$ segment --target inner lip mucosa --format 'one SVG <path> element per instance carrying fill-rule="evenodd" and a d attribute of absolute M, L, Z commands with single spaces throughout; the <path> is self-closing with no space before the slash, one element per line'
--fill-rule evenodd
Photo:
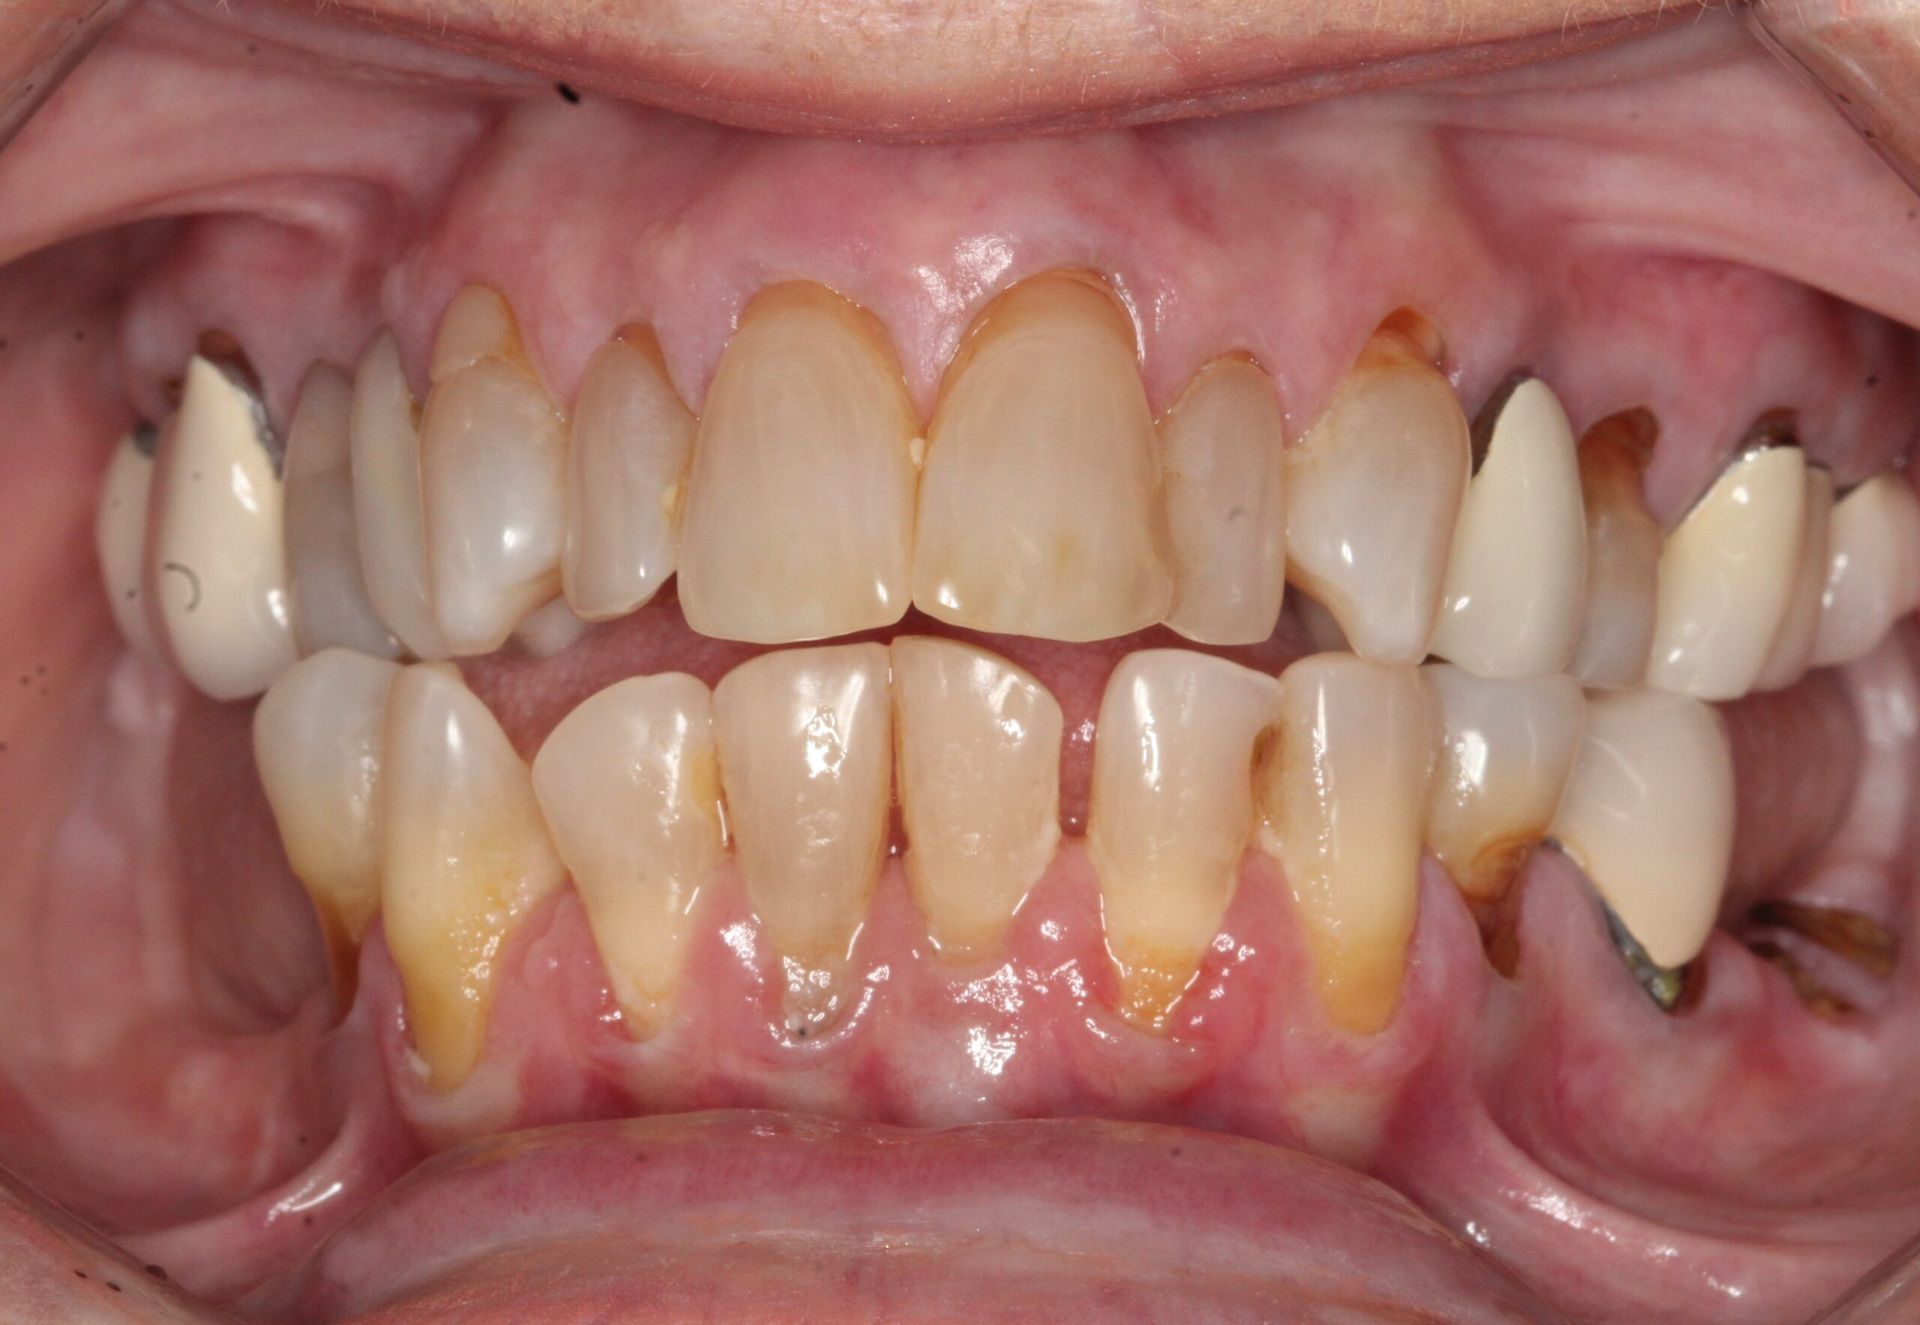
<path fill-rule="evenodd" d="M 0 365 L 7 419 L 4 797 L 6 1167 L 196 1293 L 260 1319 L 554 1318 L 596 1308 L 777 1318 L 846 1290 L 861 1309 L 1246 1315 L 1284 1297 L 1466 1319 L 1782 1320 L 1815 1311 L 1917 1223 L 1912 877 L 1920 506 L 1910 476 L 1920 282 L 1885 256 L 1911 243 L 1911 201 L 1849 132 L 1722 23 L 1568 64 L 1565 78 L 1378 93 L 1285 112 L 1039 140 L 913 147 L 763 137 L 601 100 L 335 78 L 173 9 L 136 14 L 0 162 Z"/>

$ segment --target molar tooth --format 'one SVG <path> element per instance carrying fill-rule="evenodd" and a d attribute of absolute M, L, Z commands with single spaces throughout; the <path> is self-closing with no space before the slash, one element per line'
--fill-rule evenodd
<path fill-rule="evenodd" d="M 648 602 L 675 568 L 678 533 L 678 507 L 697 424 L 670 384 L 656 340 L 645 329 L 628 328 L 600 349 L 588 365 L 573 412 L 567 472 L 567 511 L 562 576 L 566 597 L 576 613 L 591 621 L 628 614 Z"/>
<path fill-rule="evenodd" d="M 1284 594 L 1286 541 L 1284 426 L 1280 403 L 1270 376 L 1248 359 L 1228 356 L 1204 366 L 1159 424 L 1164 453 L 1168 531 L 1174 579 L 1174 602 L 1165 624 L 1187 638 L 1216 645 L 1260 643 L 1273 634 Z"/>
<path fill-rule="evenodd" d="M 1161 557 L 1165 536 L 1154 428 L 1137 367 L 1132 322 L 1104 285 L 1082 274 L 1057 273 L 1024 281 L 999 296 L 973 326 L 948 368 L 929 435 L 914 552 L 913 601 L 921 610 L 941 620 L 984 631 L 1083 641 L 1123 635 L 1163 620 L 1172 597 L 1171 579 Z"/>
<path fill-rule="evenodd" d="M 466 1079 L 483 1050 L 494 984 L 512 934 L 531 908 L 565 878 L 534 796 L 529 771 L 488 709 L 448 663 L 406 667 L 394 681 L 387 712 L 382 780 L 382 905 L 384 938 L 401 975 L 414 1044 L 436 1089 L 450 1089 Z"/>
<path fill-rule="evenodd" d="M 144 423 L 117 442 L 103 479 L 95 527 L 95 544 L 111 614 L 125 641 L 138 652 L 149 657 L 161 656 L 151 623 L 145 581 L 145 559 L 149 522 L 149 499 L 153 481 L 157 431 Z"/>
<path fill-rule="evenodd" d="M 1834 484 L 1830 470 L 1810 463 L 1805 469 L 1803 533 L 1799 560 L 1788 605 L 1754 688 L 1764 691 L 1780 690 L 1797 682 L 1808 670 L 1816 643 L 1822 597 L 1829 561 L 1831 517 L 1834 504 Z"/>
<path fill-rule="evenodd" d="M 1581 440 L 1578 457 L 1587 536 L 1588 577 L 1583 631 L 1569 671 L 1588 686 L 1609 688 L 1641 685 L 1653 639 L 1658 572 L 1664 535 L 1648 509 L 1643 493 L 1643 474 L 1657 436 L 1657 422 L 1646 410 L 1630 410 L 1599 421 Z"/>
<path fill-rule="evenodd" d="M 888 837 L 892 754 L 888 654 L 878 643 L 773 652 L 743 664 L 724 677 L 714 691 L 714 722 L 730 828 L 734 836 L 737 862 L 750 900 L 785 968 L 787 1022 L 800 1037 L 829 1026 L 840 1014 L 849 990 L 851 949 L 884 863 Z"/>
<path fill-rule="evenodd" d="M 892 624 L 907 611 L 916 479 L 912 448 L 920 428 L 886 332 L 872 316 L 823 286 L 797 282 L 764 289 L 748 305 L 715 373 L 699 424 L 688 482 L 679 553 L 679 598 L 689 626 L 708 636 L 769 644 L 824 638 Z"/>
<path fill-rule="evenodd" d="M 1131 653 L 1116 667 L 1105 690 L 1097 727 L 1088 834 L 1088 852 L 1100 881 L 1108 949 L 1121 977 L 1120 1013 L 1144 1030 L 1161 1031 L 1217 933 L 1237 883 L 1241 857 L 1254 829 L 1253 773 L 1256 748 L 1279 714 L 1280 686 L 1272 677 L 1208 655 L 1167 648 Z"/>
<path fill-rule="evenodd" d="M 189 361 L 179 412 L 161 437 L 155 463 L 150 568 L 168 650 L 187 679 L 214 699 L 240 699 L 256 695 L 297 658 L 292 638 L 284 547 L 283 492 L 276 451 L 258 398 L 248 387 L 198 354 Z"/>
<path fill-rule="evenodd" d="M 350 455 L 355 520 L 361 564 L 369 597 L 389 631 L 417 658 L 428 659 L 447 657 L 448 647 L 435 617 L 429 588 L 417 411 L 392 333 L 382 330 L 363 355 L 355 372 L 350 423 Z"/>
<path fill-rule="evenodd" d="M 929 637 L 901 637 L 891 643 L 891 658 L 900 805 L 909 846 L 904 860 L 909 882 L 935 945 L 944 952 L 970 958 L 988 954 L 1048 864 L 1059 841 L 1058 800 L 1063 719 L 1057 702 L 1032 676 L 1002 658 L 970 645 Z"/>
<path fill-rule="evenodd" d="M 1359 655 L 1386 662 L 1417 663 L 1426 656 L 1440 604 L 1449 551 L 1469 474 L 1471 452 L 1468 423 L 1447 381 L 1406 334 L 1390 329 L 1375 333 L 1324 412 L 1298 444 L 1287 450 L 1289 577 L 1330 611 Z"/>
<path fill-rule="evenodd" d="M 1448 561 L 1444 605 L 1432 639 L 1431 651 L 1481 676 L 1503 678 L 1546 676 L 1564 671 L 1572 659 L 1583 624 L 1587 578 L 1585 517 L 1572 428 L 1553 390 L 1536 378 L 1525 378 L 1492 405 L 1480 423 L 1486 437 L 1483 460 L 1468 489 Z"/>
<path fill-rule="evenodd" d="M 1284 870 L 1317 975 L 1327 1016 L 1336 1027 L 1357 1034 L 1373 1034 L 1386 1026 L 1396 1008 L 1416 912 L 1422 819 L 1426 803 L 1433 731 L 1428 694 L 1417 669 L 1341 654 L 1324 654 L 1297 661 L 1280 678 L 1281 723 L 1261 774 L 1262 846 Z"/>
<path fill-rule="evenodd" d="M 660 1029 L 670 1014 L 700 890 L 725 853 L 710 691 L 692 676 L 676 673 L 632 678 L 603 689 L 575 708 L 554 729 L 532 763 L 533 786 L 560 856 L 573 876 L 622 1011 L 635 1036 L 643 1039 Z"/>
<path fill-rule="evenodd" d="M 1869 654 L 1897 620 L 1920 604 L 1920 505 L 1909 475 L 1901 471 L 1878 474 L 1837 500 L 1832 513 L 1829 560 L 1812 662 L 1817 667 L 1852 662 Z"/>

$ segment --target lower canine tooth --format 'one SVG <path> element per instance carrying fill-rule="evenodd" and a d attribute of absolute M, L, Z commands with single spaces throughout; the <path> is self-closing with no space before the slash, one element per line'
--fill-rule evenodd
<path fill-rule="evenodd" d="M 450 1089 L 467 1079 L 483 1049 L 495 979 L 516 924 L 565 877 L 533 793 L 529 772 L 492 715 L 449 664 L 406 667 L 394 681 L 387 714 L 383 783 L 382 913 L 385 938 L 403 982 L 413 1041 L 435 1088 Z"/>
<path fill-rule="evenodd" d="M 112 616 L 124 639 L 137 651 L 152 658 L 160 655 L 149 618 L 144 572 L 148 525 L 149 497 L 152 485 L 157 434 L 149 425 L 142 425 L 117 443 L 103 480 L 95 528 L 97 554 Z"/>
<path fill-rule="evenodd" d="M 833 1023 L 849 992 L 851 949 L 885 860 L 891 799 L 892 743 L 887 649 L 876 643 L 773 652 L 741 665 L 724 677 L 714 691 L 714 718 L 724 792 L 740 871 L 751 902 L 786 970 L 788 1024 L 801 1037 Z"/>
<path fill-rule="evenodd" d="M 1780 690 L 1797 682 L 1808 670 L 1816 644 L 1822 595 L 1830 562 L 1830 531 L 1835 487 L 1830 471 L 1823 466 L 1808 465 L 1805 471 L 1803 532 L 1800 555 L 1788 606 L 1755 687 L 1764 691 Z"/>
<path fill-rule="evenodd" d="M 1813 666 L 1828 666 L 1855 661 L 1871 652 L 1897 620 L 1920 604 L 1920 503 L 1907 472 L 1880 473 L 1846 494 L 1835 505 L 1831 520 L 1829 563 L 1812 662 Z"/>
<path fill-rule="evenodd" d="M 724 855 L 719 776 L 713 736 L 710 693 L 704 683 L 682 673 L 631 678 L 602 690 L 578 706 L 554 729 L 532 763 L 533 786 L 559 852 L 581 896 L 616 997 L 635 1036 L 643 1038 L 660 1029 L 671 1012 L 693 914 L 702 887 Z"/>
<path fill-rule="evenodd" d="M 426 539 L 421 486 L 421 459 L 416 410 L 395 340 L 383 330 L 363 355 L 355 372 L 350 427 L 350 441 L 355 523 L 368 595 L 387 628 L 415 657 L 429 659 L 447 657 L 448 649 L 434 614 L 428 581 Z"/>
<path fill-rule="evenodd" d="M 1664 534 L 1646 506 L 1642 477 L 1658 433 L 1654 416 L 1643 410 L 1632 410 L 1600 420 L 1581 440 L 1578 456 L 1587 535 L 1588 576 L 1584 627 L 1569 671 L 1589 687 L 1638 686 L 1644 679 L 1653 636 L 1659 562 Z"/>
<path fill-rule="evenodd" d="M 1281 686 L 1271 677 L 1209 655 L 1169 649 L 1131 653 L 1115 668 L 1105 691 L 1097 727 L 1088 834 L 1088 852 L 1100 882 L 1107 943 L 1120 975 L 1122 1015 L 1143 1029 L 1162 1030 L 1216 935 L 1237 884 L 1240 862 L 1255 825 L 1252 782 L 1256 747 L 1277 718 Z"/>

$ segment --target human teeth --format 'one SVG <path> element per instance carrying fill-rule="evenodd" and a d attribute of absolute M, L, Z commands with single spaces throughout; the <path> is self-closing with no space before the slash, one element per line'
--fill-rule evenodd
<path fill-rule="evenodd" d="M 159 651 L 148 616 L 148 598 L 144 581 L 149 499 L 152 484 L 157 433 L 145 424 L 124 436 L 116 446 L 103 481 L 95 528 L 96 551 L 112 616 L 123 638 L 138 652 L 158 657 Z"/>
<path fill-rule="evenodd" d="M 567 601 L 578 615 L 590 620 L 602 620 L 629 613 L 649 601 L 675 568 L 679 498 L 693 444 L 695 421 L 671 386 L 657 342 L 645 329 L 628 328 L 598 351 L 586 369 L 573 414 L 567 464 L 566 531 L 561 574 Z"/>
<path fill-rule="evenodd" d="M 1119 972 L 1121 1014 L 1142 1029 L 1161 1031 L 1217 933 L 1237 883 L 1240 859 L 1254 829 L 1253 771 L 1256 748 L 1277 717 L 1281 687 L 1272 677 L 1208 655 L 1166 648 L 1128 654 L 1110 676 L 1100 710 L 1091 791 L 1087 849 L 1100 882 L 1107 945 Z"/>
<path fill-rule="evenodd" d="M 1758 446 L 1737 457 L 1667 538 L 1660 561 L 1653 642 L 1647 666 L 1648 685 L 1702 699 L 1727 700 L 1746 694 L 1756 681 L 1791 598 L 1805 519 L 1804 454 L 1796 445 Z"/>
<path fill-rule="evenodd" d="M 1916 498 L 1911 477 L 1899 471 L 1876 475 L 1838 500 L 1831 514 L 1829 563 L 1811 665 L 1828 666 L 1857 660 L 1871 651 L 1896 620 L 1920 605 L 1920 498 Z"/>
<path fill-rule="evenodd" d="M 689 626 L 706 636 L 765 643 L 819 639 L 892 624 L 907 611 L 916 479 L 913 451 L 920 428 L 886 332 L 873 317 L 823 286 L 796 282 L 765 289 L 749 303 L 713 377 L 699 425 L 687 490 L 679 556 L 679 597 Z"/>
<path fill-rule="evenodd" d="M 286 544 L 295 638 L 303 657 L 336 646 L 384 657 L 394 657 L 399 650 L 368 597 L 360 561 L 350 462 L 350 426 L 353 386 L 346 374 L 329 364 L 315 364 L 306 375 L 288 430 L 285 469 Z"/>
<path fill-rule="evenodd" d="M 1579 745 L 1586 703 L 1578 683 L 1564 675 L 1511 680 L 1485 679 L 1448 664 L 1430 664 L 1421 670 L 1432 697 L 1438 738 L 1427 809 L 1426 841 L 1465 897 L 1492 903 L 1503 897 L 1531 850 L 1546 836 Z"/>
<path fill-rule="evenodd" d="M 914 553 L 913 601 L 920 610 L 950 623 L 990 632 L 1084 641 L 1118 636 L 1159 622 L 1169 606 L 1173 585 L 1163 560 L 1164 517 L 1154 428 L 1137 368 L 1133 323 L 1109 291 L 1092 276 L 1057 272 L 1026 281 L 1003 293 L 976 322 L 948 368 L 929 433 Z"/>
<path fill-rule="evenodd" d="M 150 566 L 168 650 L 184 676 L 209 697 L 230 700 L 255 696 L 296 659 L 292 635 L 285 564 L 282 479 L 261 403 L 250 389 L 202 356 L 190 359 L 178 414 L 162 434 L 155 463 Z"/>
<path fill-rule="evenodd" d="M 1405 332 L 1384 328 L 1369 341 L 1325 412 L 1287 456 L 1287 548 L 1291 579 L 1330 611 L 1358 654 L 1380 661 L 1414 663 L 1426 656 L 1440 602 L 1449 551 L 1470 469 L 1469 427 L 1448 383 Z"/>
<path fill-rule="evenodd" d="M 850 952 L 885 859 L 890 809 L 892 748 L 887 649 L 879 644 L 857 644 L 769 653 L 733 669 L 714 690 L 714 719 L 724 792 L 740 871 L 748 896 L 784 968 L 788 1025 L 798 1037 L 824 1029 L 838 1017 L 848 993 Z"/>
<path fill-rule="evenodd" d="M 365 351 L 354 376 L 350 439 L 355 524 L 368 596 L 388 629 L 416 658 L 445 658 L 449 649 L 434 615 L 428 580 L 417 412 L 394 338 L 384 330 Z"/>
<path fill-rule="evenodd" d="M 1821 601 L 1830 559 L 1830 531 L 1835 487 L 1830 471 L 1823 466 L 1809 464 L 1805 469 L 1803 529 L 1799 559 L 1786 612 L 1771 644 L 1768 656 L 1754 687 L 1765 692 L 1781 689 L 1796 683 L 1809 668 L 1817 638 Z"/>
<path fill-rule="evenodd" d="M 437 383 L 482 360 L 493 357 L 525 366 L 528 360 L 518 324 L 506 299 L 497 291 L 478 284 L 463 287 L 449 303 L 441 318 L 429 366 L 430 381 Z"/>
<path fill-rule="evenodd" d="M 381 896 L 384 938 L 401 975 L 414 1045 L 435 1088 L 450 1089 L 465 1080 L 481 1055 L 494 988 L 508 943 L 519 921 L 565 878 L 535 799 L 528 770 L 485 705 L 465 687 L 457 670 L 446 663 L 406 667 L 393 682 L 385 731 Z"/>
<path fill-rule="evenodd" d="M 1254 362 L 1230 356 L 1204 366 L 1160 423 L 1174 594 L 1166 625 L 1187 638 L 1216 645 L 1265 642 L 1276 626 L 1284 592 L 1286 523 L 1282 411 L 1272 380 Z"/>
<path fill-rule="evenodd" d="M 1484 677 L 1505 678 L 1545 676 L 1565 671 L 1573 656 L 1584 618 L 1587 573 L 1585 514 L 1572 428 L 1554 392 L 1542 381 L 1527 377 L 1490 407 L 1490 418 L 1483 418 L 1484 457 L 1466 493 L 1448 564 L 1442 610 L 1431 645 L 1432 652 Z"/>
<path fill-rule="evenodd" d="M 1056 700 L 1023 669 L 974 646 L 929 637 L 903 637 L 892 641 L 891 654 L 899 796 L 908 846 L 905 862 L 909 883 L 935 945 L 945 953 L 974 958 L 989 953 L 1052 857 L 1059 839 L 1058 796 L 1063 719 Z"/>
<path fill-rule="evenodd" d="M 1607 417 L 1592 427 L 1580 443 L 1578 455 L 1586 524 L 1588 577 L 1584 628 L 1569 671 L 1590 687 L 1638 686 L 1643 681 L 1653 638 L 1657 580 L 1664 535 L 1649 511 L 1642 490 L 1643 473 L 1656 438 L 1657 424 L 1647 411 L 1635 410 Z"/>
<path fill-rule="evenodd" d="M 550 734 L 532 764 L 533 787 L 561 858 L 573 877 L 624 1016 L 636 1036 L 644 1038 L 660 1029 L 671 1012 L 693 914 L 703 885 L 725 853 L 709 688 L 693 677 L 678 673 L 630 678 L 602 690 L 572 710 Z"/>
<path fill-rule="evenodd" d="M 1261 774 L 1264 849 L 1281 863 L 1313 959 L 1325 1012 L 1335 1026 L 1358 1035 L 1378 1032 L 1392 1019 L 1416 914 L 1417 877 L 1432 744 L 1430 701 L 1417 669 L 1340 654 L 1322 654 L 1296 661 L 1280 678 L 1280 725 Z"/>

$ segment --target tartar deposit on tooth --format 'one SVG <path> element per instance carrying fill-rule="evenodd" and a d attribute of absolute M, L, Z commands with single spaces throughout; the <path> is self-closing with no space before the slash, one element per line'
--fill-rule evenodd
<path fill-rule="evenodd" d="M 1820 667 L 1851 662 L 1868 655 L 1900 617 L 1920 606 L 1920 504 L 1908 473 L 1890 472 L 1875 476 L 1841 497 L 1833 509 L 1829 537 L 1829 559 L 1812 664 Z"/>
<path fill-rule="evenodd" d="M 123 638 L 138 652 L 149 657 L 160 656 L 151 623 L 144 575 L 149 519 L 149 500 L 153 482 L 155 433 L 129 432 L 116 444 L 103 481 L 95 525 L 95 548 L 111 613 Z"/>
<path fill-rule="evenodd" d="M 368 594 L 386 627 L 418 659 L 447 657 L 448 649 L 435 616 L 429 587 L 417 412 L 393 334 L 383 330 L 364 353 L 355 372 L 350 429 L 351 465 L 356 533 Z"/>
<path fill-rule="evenodd" d="M 1797 682 L 1810 667 L 1816 645 L 1822 599 L 1830 557 L 1830 528 L 1836 488 L 1830 471 L 1822 465 L 1807 465 L 1803 493 L 1804 511 L 1800 552 L 1788 605 L 1754 688 L 1763 691 L 1780 690 Z"/>
<path fill-rule="evenodd" d="M 1569 671 L 1589 687 L 1619 687 L 1641 685 L 1653 639 L 1657 583 L 1664 534 L 1648 508 L 1643 489 L 1643 476 L 1657 437 L 1657 423 L 1646 410 L 1632 410 L 1600 420 L 1582 438 L 1577 452 L 1586 525 L 1588 579 L 1583 630 Z"/>

